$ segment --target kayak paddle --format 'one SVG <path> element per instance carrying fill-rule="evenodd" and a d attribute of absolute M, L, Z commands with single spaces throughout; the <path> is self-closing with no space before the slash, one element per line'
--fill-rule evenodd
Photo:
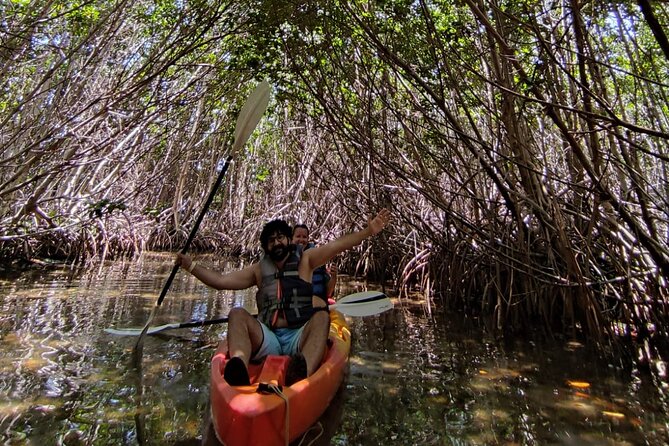
<path fill-rule="evenodd" d="M 270 89 L 268 82 L 262 81 L 251 94 L 242 108 L 237 118 L 232 149 L 221 170 L 203 208 L 198 217 L 181 252 L 183 255 L 187 252 L 206 213 L 223 179 L 234 154 L 245 144 L 266 110 L 269 101 Z M 157 310 L 162 303 L 180 267 L 175 264 L 164 286 L 156 304 L 152 310 L 147 321 L 133 350 L 133 361 L 138 367 L 141 363 L 144 336 L 148 331 Z"/>
<path fill-rule="evenodd" d="M 381 292 L 377 291 L 369 291 L 351 294 L 346 296 L 328 307 L 331 309 L 336 309 L 345 315 L 357 317 L 376 315 L 393 308 L 393 304 L 391 300 Z M 227 317 L 213 319 L 200 321 L 193 321 L 181 323 L 172 323 L 151 327 L 146 330 L 145 334 L 154 334 L 165 330 L 196 327 L 229 322 Z M 137 328 L 118 329 L 110 328 L 103 330 L 110 334 L 126 336 L 138 336 L 142 334 L 143 329 Z"/>
<path fill-rule="evenodd" d="M 382 313 L 393 308 L 393 303 L 383 292 L 377 291 L 368 291 L 364 292 L 360 292 L 348 295 L 339 300 L 334 304 L 329 306 L 330 309 L 336 309 L 345 315 L 357 317 L 371 316 Z"/>

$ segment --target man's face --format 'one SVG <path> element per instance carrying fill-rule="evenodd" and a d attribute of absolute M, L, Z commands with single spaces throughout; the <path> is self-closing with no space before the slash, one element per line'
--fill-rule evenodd
<path fill-rule="evenodd" d="M 309 240 L 309 235 L 307 229 L 301 227 L 297 227 L 299 228 L 296 228 L 293 234 L 292 243 L 304 247 L 308 244 Z"/>
<path fill-rule="evenodd" d="M 270 257 L 273 261 L 280 261 L 284 259 L 288 253 L 288 238 L 283 234 L 278 233 L 274 233 L 269 237 L 267 245 L 267 250 Z"/>

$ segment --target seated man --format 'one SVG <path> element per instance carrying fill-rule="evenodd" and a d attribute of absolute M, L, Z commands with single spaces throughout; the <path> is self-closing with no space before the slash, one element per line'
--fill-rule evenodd
<path fill-rule="evenodd" d="M 329 298 L 333 298 L 337 279 L 337 269 L 334 264 L 328 269 L 323 265 L 314 270 L 312 279 L 313 291 L 314 295 L 320 297 L 325 303 Z M 292 238 L 292 243 L 301 247 L 303 251 L 315 247 L 314 242 L 309 242 L 310 234 L 308 227 L 304 224 L 298 224 L 293 227 Z"/>
<path fill-rule="evenodd" d="M 260 236 L 260 242 L 265 254 L 262 260 L 240 270 L 224 274 L 197 265 L 190 257 L 179 253 L 176 262 L 208 286 L 221 290 L 238 290 L 258 286 L 256 301 L 259 313 L 257 320 L 243 308 L 233 308 L 229 314 L 228 337 L 229 360 L 224 371 L 224 377 L 230 385 L 249 385 L 247 366 L 250 360 L 261 359 L 268 355 L 292 355 L 286 374 L 286 386 L 310 375 L 318 368 L 323 356 L 329 331 L 329 312 L 314 307 L 311 280 L 314 270 L 323 265 L 338 254 L 359 244 L 366 238 L 380 232 L 389 221 L 390 212 L 384 208 L 371 220 L 365 229 L 345 235 L 324 245 L 310 249 L 301 254 L 289 242 L 291 235 L 291 227 L 284 220 L 273 220 L 264 226 Z"/>

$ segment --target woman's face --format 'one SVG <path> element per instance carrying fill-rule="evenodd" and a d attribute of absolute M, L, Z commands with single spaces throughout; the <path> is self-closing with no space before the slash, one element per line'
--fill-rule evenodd
<path fill-rule="evenodd" d="M 299 227 L 295 229 L 292 240 L 292 243 L 296 245 L 300 245 L 304 247 L 308 244 L 309 240 L 309 235 L 307 229 Z"/>

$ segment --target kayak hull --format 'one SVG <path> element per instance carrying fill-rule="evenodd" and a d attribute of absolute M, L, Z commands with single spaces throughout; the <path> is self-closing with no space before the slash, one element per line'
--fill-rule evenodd
<path fill-rule="evenodd" d="M 284 356 L 268 356 L 263 363 L 249 366 L 250 386 L 229 386 L 222 376 L 227 358 L 227 342 L 221 342 L 211 362 L 211 381 L 210 402 L 212 422 L 217 439 L 226 446 L 285 445 L 287 436 L 289 442 L 297 439 L 313 425 L 327 408 L 344 378 L 350 350 L 350 330 L 342 314 L 337 311 L 331 311 L 328 345 L 321 365 L 315 373 L 289 387 L 283 387 L 280 395 L 267 388 L 267 384 L 284 386 L 283 380 L 290 357 Z"/>

